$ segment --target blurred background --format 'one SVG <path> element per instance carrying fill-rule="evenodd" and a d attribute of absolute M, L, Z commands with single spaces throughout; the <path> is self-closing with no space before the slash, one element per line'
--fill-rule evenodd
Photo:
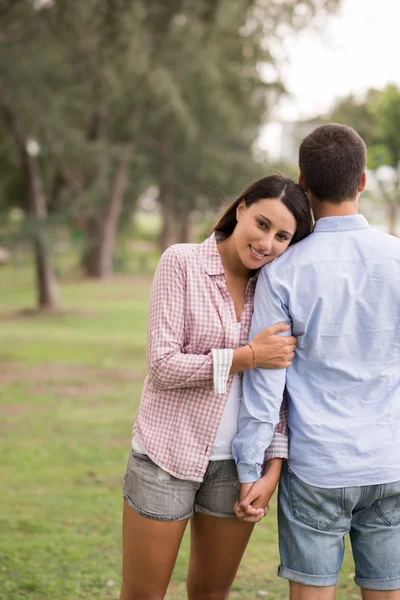
<path fill-rule="evenodd" d="M 120 538 L 121 484 L 130 442 L 131 429 L 145 373 L 146 320 L 149 284 L 161 252 L 172 243 L 204 240 L 219 210 L 255 178 L 279 171 L 297 178 L 297 151 L 300 140 L 319 124 L 331 121 L 352 125 L 368 144 L 368 186 L 360 207 L 373 226 L 400 236 L 400 71 L 398 67 L 400 5 L 387 0 L 172 0 L 0 0 L 0 499 L 0 600 L 32 599 L 118 598 L 120 579 Z M 232 592 L 232 598 L 287 598 L 286 584 L 275 577 L 277 555 L 275 517 L 272 510 L 256 531 Z M 185 598 L 186 539 L 174 573 L 168 599 Z M 337 598 L 358 597 L 348 553 Z"/>

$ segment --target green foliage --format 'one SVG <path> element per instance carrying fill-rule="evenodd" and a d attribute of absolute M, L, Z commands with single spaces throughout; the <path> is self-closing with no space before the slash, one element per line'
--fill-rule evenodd
<path fill-rule="evenodd" d="M 399 168 L 400 158 L 400 88 L 393 84 L 389 84 L 381 93 L 374 95 L 373 101 L 371 107 L 371 113 L 376 123 L 375 139 L 373 143 L 379 144 L 385 148 L 380 164 L 384 164 L 395 168 Z"/>
<path fill-rule="evenodd" d="M 363 138 L 368 147 L 370 168 L 374 170 L 382 166 L 397 168 L 400 161 L 400 88 L 393 84 L 389 84 L 382 90 L 371 89 L 366 92 L 365 96 L 357 99 L 352 94 L 339 101 L 327 117 L 328 121 L 343 123 L 353 127 Z"/>
<path fill-rule="evenodd" d="M 368 148 L 368 166 L 371 171 L 373 179 L 379 189 L 380 194 L 387 207 L 390 233 L 397 234 L 396 223 L 398 210 L 400 206 L 400 88 L 393 84 L 389 84 L 382 90 L 371 89 L 366 92 L 365 96 L 357 99 L 350 95 L 339 102 L 328 116 L 328 120 L 343 123 L 353 127 L 364 139 Z"/>
<path fill-rule="evenodd" d="M 74 3 L 69 0 L 43 1 L 4 3 L 0 31 L 0 48 L 3 59 L 0 66 L 0 83 L 4 93 L 1 104 L 13 108 L 27 139 L 34 139 L 39 145 L 39 164 L 50 211 L 81 227 L 88 237 L 87 247 L 95 247 L 109 216 L 115 182 L 124 148 L 129 145 L 131 154 L 122 210 L 123 219 L 129 218 L 135 209 L 137 197 L 152 184 L 160 189 L 159 201 L 179 222 L 193 209 L 218 204 L 222 194 L 234 195 L 262 170 L 262 165 L 255 163 L 252 150 L 261 125 L 268 119 L 269 110 L 284 91 L 279 74 L 280 48 L 287 32 L 318 24 L 318 19 L 337 8 L 341 0 L 310 0 L 283 2 L 279 0 L 199 0 L 135 0 L 90 0 Z M 19 201 L 20 208 L 24 206 L 23 194 L 14 192 L 15 180 L 3 186 L 3 204 Z M 262 74 L 267 65 L 270 75 L 267 80 Z M 6 160 L 5 169 L 13 171 Z"/>

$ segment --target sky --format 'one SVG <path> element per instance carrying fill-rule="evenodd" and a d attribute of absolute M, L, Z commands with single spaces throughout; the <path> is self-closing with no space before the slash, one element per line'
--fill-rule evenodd
<path fill-rule="evenodd" d="M 337 13 L 326 18 L 324 26 L 318 31 L 308 29 L 295 36 L 287 37 L 284 44 L 288 60 L 283 68 L 283 79 L 291 97 L 281 101 L 273 113 L 273 120 L 296 120 L 327 112 L 336 99 L 350 93 L 359 94 L 371 87 L 381 88 L 391 81 L 400 85 L 400 2 L 396 0 L 342 0 L 341 7 Z M 268 142 L 262 143 L 262 138 L 272 140 L 271 127 L 268 135 L 262 136 L 261 145 L 265 146 Z"/>

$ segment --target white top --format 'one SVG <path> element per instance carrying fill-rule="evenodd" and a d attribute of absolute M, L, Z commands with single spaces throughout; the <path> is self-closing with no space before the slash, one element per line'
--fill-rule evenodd
<path fill-rule="evenodd" d="M 232 442 L 238 431 L 238 419 L 240 404 L 242 397 L 242 383 L 239 375 L 235 374 L 233 378 L 232 385 L 225 406 L 224 410 L 215 439 L 213 449 L 210 457 L 210 461 L 224 460 L 228 460 L 233 458 L 231 447 Z M 237 345 L 239 345 L 241 323 L 237 323 L 237 329 L 236 333 L 237 339 Z"/>

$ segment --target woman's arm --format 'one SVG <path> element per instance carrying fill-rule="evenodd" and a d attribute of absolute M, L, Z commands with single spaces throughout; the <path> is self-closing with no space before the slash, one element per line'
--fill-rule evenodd
<path fill-rule="evenodd" d="M 235 349 L 214 349 L 205 355 L 182 353 L 184 334 L 186 297 L 186 260 L 184 246 L 172 246 L 165 251 L 160 260 L 152 283 L 151 290 L 148 323 L 147 357 L 149 376 L 155 388 L 163 390 L 185 387 L 193 387 L 214 388 L 216 393 L 225 393 L 227 381 L 231 373 L 252 368 L 253 362 L 251 347 L 246 346 Z M 234 363 L 234 371 L 231 370 Z"/>
<path fill-rule="evenodd" d="M 160 390 L 164 390 L 181 387 L 213 387 L 213 364 L 211 352 L 205 355 L 187 354 L 182 352 L 184 336 L 186 289 L 186 258 L 182 246 L 171 246 L 163 254 L 158 264 L 151 288 L 148 323 L 147 359 L 149 377 L 154 387 Z"/>

